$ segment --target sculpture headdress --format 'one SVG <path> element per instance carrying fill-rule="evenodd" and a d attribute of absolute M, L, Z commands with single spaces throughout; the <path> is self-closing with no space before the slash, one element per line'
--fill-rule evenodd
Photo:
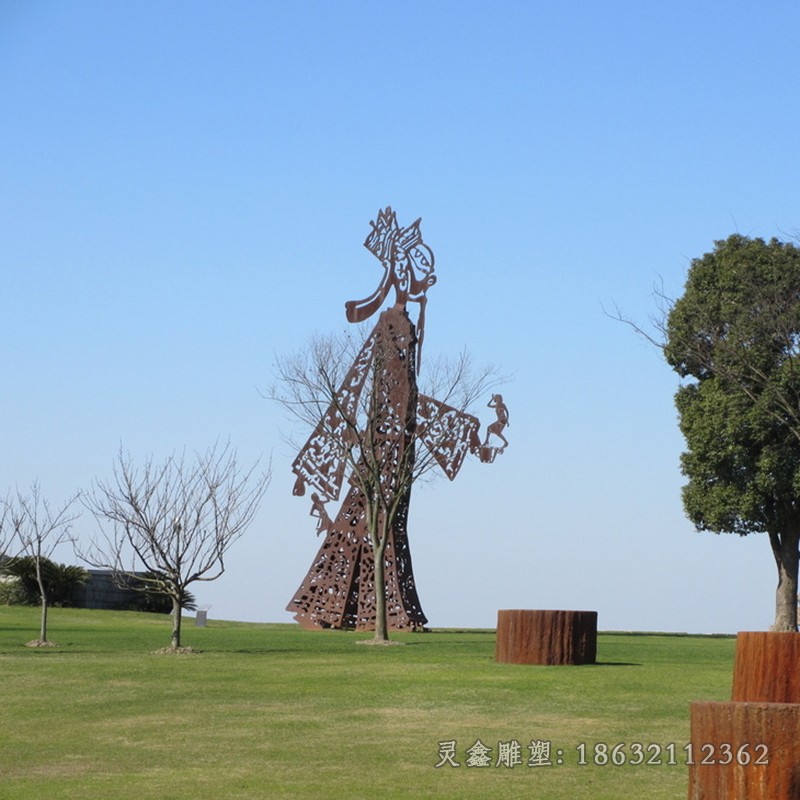
<path fill-rule="evenodd" d="M 363 244 L 380 262 L 384 269 L 384 273 L 376 290 L 365 299 L 346 302 L 346 314 L 349 322 L 362 322 L 377 311 L 383 303 L 391 287 L 394 286 L 398 293 L 398 302 L 404 303 L 408 298 L 419 302 L 426 289 L 435 282 L 435 277 L 429 274 L 424 282 L 415 282 L 416 292 L 411 286 L 408 262 L 410 251 L 421 246 L 430 256 L 428 271 L 432 273 L 432 254 L 424 244 L 420 228 L 421 217 L 404 229 L 397 222 L 396 214 L 390 206 L 378 212 L 377 220 L 369 222 L 372 229 Z"/>
<path fill-rule="evenodd" d="M 385 265 L 390 263 L 395 244 L 404 231 L 398 225 L 395 212 L 388 206 L 385 210 L 379 211 L 377 221 L 369 222 L 372 228 L 363 245 Z"/>

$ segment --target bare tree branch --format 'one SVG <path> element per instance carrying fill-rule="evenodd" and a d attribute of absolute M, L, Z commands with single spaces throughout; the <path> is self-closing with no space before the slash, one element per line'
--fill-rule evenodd
<path fill-rule="evenodd" d="M 607 316 L 630 327 L 636 335 L 660 350 L 664 357 L 683 378 L 688 375 L 680 366 L 681 361 L 695 363 L 695 371 L 714 376 L 734 386 L 752 402 L 757 404 L 800 442 L 800 396 L 795 389 L 800 371 L 800 338 L 797 333 L 797 323 L 786 297 L 776 292 L 770 297 L 765 287 L 760 285 L 753 293 L 753 304 L 748 310 L 753 316 L 762 315 L 771 319 L 774 332 L 774 350 L 781 353 L 785 380 L 782 385 L 775 385 L 774 376 L 760 366 L 758 359 L 745 339 L 728 337 L 728 329 L 721 328 L 711 309 L 696 310 L 693 316 L 692 335 L 680 336 L 670 326 L 670 317 L 678 302 L 666 294 L 662 286 L 654 288 L 653 293 L 659 313 L 649 319 L 651 331 L 624 314 L 616 304 L 613 312 L 603 311 Z M 760 295 L 760 305 L 756 305 L 755 296 Z"/>
<path fill-rule="evenodd" d="M 114 465 L 114 478 L 108 481 L 96 481 L 92 491 L 84 496 L 84 503 L 98 521 L 101 531 L 92 540 L 88 551 L 80 553 L 82 559 L 93 566 L 111 570 L 117 582 L 131 586 L 154 587 L 170 597 L 173 603 L 172 648 L 180 648 L 180 607 L 187 587 L 196 581 L 214 581 L 224 573 L 226 552 L 243 534 L 252 521 L 270 481 L 270 470 L 257 475 L 258 463 L 245 471 L 240 470 L 235 453 L 228 444 L 220 448 L 216 445 L 193 459 L 172 455 L 158 465 L 150 456 L 139 469 L 129 455 L 121 450 Z"/>
<path fill-rule="evenodd" d="M 13 559 L 16 554 L 14 550 L 16 538 L 13 525 L 10 522 L 10 503 L 8 497 L 0 500 L 0 563 Z"/>
<path fill-rule="evenodd" d="M 70 533 L 72 524 L 79 515 L 69 512 L 78 495 L 73 496 L 58 510 L 53 511 L 45 498 L 37 481 L 33 483 L 27 494 L 17 489 L 11 500 L 6 503 L 8 520 L 18 545 L 18 555 L 30 557 L 34 564 L 37 582 L 39 589 L 42 609 L 39 639 L 30 644 L 48 644 L 47 631 L 49 600 L 42 570 L 43 563 L 51 557 L 58 546 L 69 542 L 74 544 L 74 538 Z"/>

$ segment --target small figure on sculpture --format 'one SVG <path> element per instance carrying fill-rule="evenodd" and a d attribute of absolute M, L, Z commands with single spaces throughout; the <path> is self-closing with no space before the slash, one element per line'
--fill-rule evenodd
<path fill-rule="evenodd" d="M 503 434 L 503 430 L 509 425 L 509 416 L 507 407 L 504 402 L 501 394 L 494 394 L 487 407 L 495 409 L 497 420 L 487 427 L 486 438 L 483 445 L 488 447 L 491 436 L 495 436 L 503 441 L 502 447 L 498 448 L 499 453 L 503 453 L 505 449 L 508 445 L 508 441 Z"/>
<path fill-rule="evenodd" d="M 312 505 L 309 515 L 318 518 L 317 530 L 316 532 L 317 536 L 324 532 L 327 534 L 331 531 L 333 525 L 333 521 L 328 514 L 325 507 L 325 503 L 316 492 L 311 493 Z"/>
<path fill-rule="evenodd" d="M 493 394 L 487 406 L 494 409 L 497 417 L 496 421 L 487 426 L 484 442 L 476 448 L 481 462 L 492 464 L 497 454 L 502 454 L 508 445 L 508 441 L 502 432 L 509 424 L 509 415 L 501 394 Z M 498 447 L 493 443 L 498 440 L 502 441 L 502 445 Z"/>

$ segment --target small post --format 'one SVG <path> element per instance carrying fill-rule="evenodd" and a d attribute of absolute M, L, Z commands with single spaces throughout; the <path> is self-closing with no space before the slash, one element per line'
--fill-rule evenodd
<path fill-rule="evenodd" d="M 196 611 L 195 622 L 196 627 L 205 627 L 207 622 L 207 613 L 211 606 L 209 605 Z"/>

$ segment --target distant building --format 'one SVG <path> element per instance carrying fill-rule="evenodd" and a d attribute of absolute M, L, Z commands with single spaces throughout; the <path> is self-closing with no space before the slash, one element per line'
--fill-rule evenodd
<path fill-rule="evenodd" d="M 142 593 L 134 590 L 117 586 L 113 579 L 113 573 L 109 570 L 88 569 L 88 578 L 81 588 L 76 591 L 75 606 L 81 608 L 115 610 L 125 610 L 138 608 L 142 601 Z"/>

